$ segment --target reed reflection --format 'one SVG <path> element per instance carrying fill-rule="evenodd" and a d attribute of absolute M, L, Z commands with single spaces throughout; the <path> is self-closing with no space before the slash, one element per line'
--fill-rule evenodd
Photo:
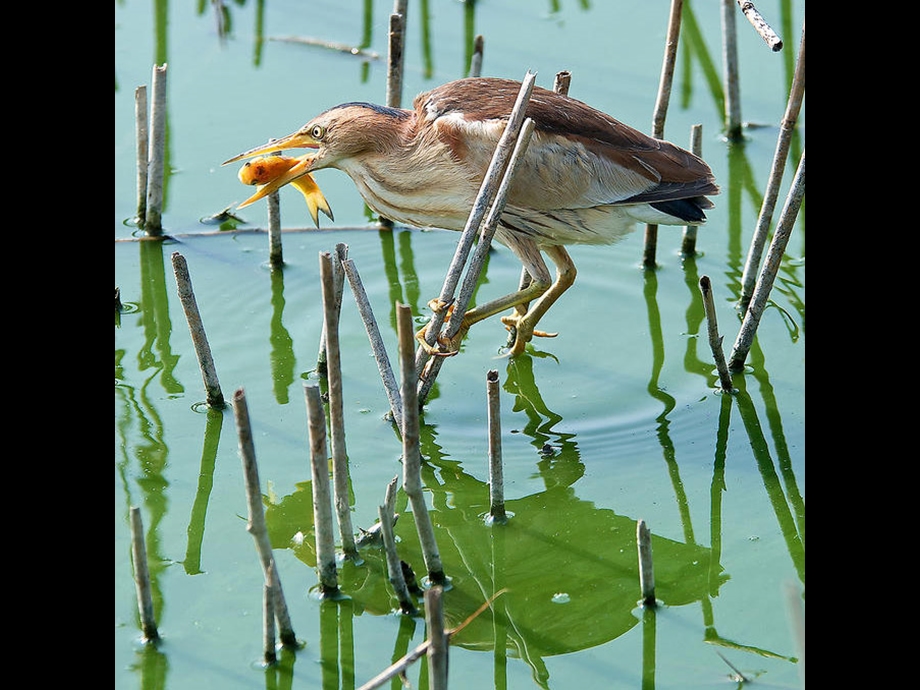
<path fill-rule="evenodd" d="M 745 385 L 739 385 L 739 391 L 735 398 L 766 492 L 775 513 L 793 565 L 803 586 L 805 582 L 804 503 L 791 464 L 775 405 L 772 413 L 768 411 L 768 420 L 772 422 L 774 446 L 781 456 L 778 460 L 788 491 L 787 495 L 770 452 L 770 445 L 765 436 L 753 401 Z M 772 397 L 766 376 L 762 374 L 761 381 L 762 388 L 766 387 Z"/>
<path fill-rule="evenodd" d="M 187 574 L 192 575 L 201 574 L 201 555 L 208 504 L 212 488 L 224 411 L 208 407 L 206 411 L 207 418 L 205 429 L 198 484 L 187 531 L 188 539 L 186 554 L 183 564 Z"/>
<path fill-rule="evenodd" d="M 283 323 L 283 314 L 285 305 L 283 269 L 271 270 L 271 300 L 272 312 L 269 337 L 270 347 L 270 358 L 273 388 L 276 401 L 281 405 L 289 404 L 289 388 L 294 383 L 295 377 L 296 358 L 294 354 L 293 339 Z"/>
<path fill-rule="evenodd" d="M 264 670 L 266 690 L 292 690 L 293 686 L 294 672 L 294 666 L 296 659 L 296 652 L 287 646 L 282 644 L 279 652 L 277 661 L 273 664 L 267 665 Z"/>
<path fill-rule="evenodd" d="M 413 314 L 418 315 L 420 311 L 419 305 L 418 276 L 414 263 L 414 256 L 411 250 L 411 239 L 409 230 L 381 229 L 378 233 L 381 245 L 382 263 L 389 287 L 389 301 L 390 307 L 389 322 L 393 332 L 397 332 L 396 304 L 403 304 L 409 306 Z M 396 249 L 396 235 L 400 235 L 400 251 L 398 260 Z"/>
<path fill-rule="evenodd" d="M 733 394 L 713 393 L 719 397 L 720 407 L 710 492 L 710 542 L 712 553 L 709 597 L 713 598 L 726 577 L 721 572 L 722 538 L 722 494 L 726 489 L 725 472 L 732 406 L 737 405 L 743 420 L 771 501 L 777 513 L 781 528 L 790 546 L 790 553 L 804 582 L 804 548 L 799 559 L 798 539 L 790 534 L 785 500 L 780 497 L 766 441 L 762 436 L 754 407 L 746 388 L 744 376 L 737 376 L 734 380 L 736 388 Z M 782 429 L 780 416 L 759 347 L 755 345 L 759 358 L 752 375 L 763 384 L 764 402 L 774 433 L 773 441 L 792 492 L 789 499 L 804 523 L 804 504 L 798 491 Z M 711 360 L 700 360 L 696 351 L 702 315 L 700 308 L 690 307 L 687 312 L 687 348 L 684 359 L 684 367 L 687 372 L 700 374 L 705 380 L 708 389 L 713 390 L 717 380 Z M 702 601 L 706 641 L 713 644 L 769 657 L 795 662 L 797 660 L 757 646 L 723 638 L 716 630 L 712 603 L 708 598 Z M 700 303 L 695 259 L 689 257 L 684 259 L 685 280 L 691 299 L 692 306 Z M 688 542 L 693 541 L 692 532 L 686 532 Z"/>
<path fill-rule="evenodd" d="M 651 397 L 661 403 L 663 409 L 656 419 L 656 434 L 672 485 L 686 541 L 690 544 L 695 544 L 688 500 L 681 477 L 676 448 L 670 433 L 670 422 L 669 416 L 674 410 L 677 400 L 658 384 L 665 360 L 664 338 L 657 298 L 657 273 L 653 270 L 645 270 L 644 275 L 644 284 L 643 291 L 647 308 L 652 355 L 652 368 L 647 386 L 647 391 Z"/>
<path fill-rule="evenodd" d="M 168 657 L 155 645 L 145 645 L 138 650 L 137 662 L 131 666 L 140 673 L 140 690 L 165 690 L 168 686 L 167 680 L 169 669 Z"/>
<path fill-rule="evenodd" d="M 322 688 L 340 688 L 339 677 L 341 662 L 339 655 L 339 608 L 337 602 L 330 600 L 320 601 L 320 651 L 323 662 L 321 664 Z"/>
<path fill-rule="evenodd" d="M 158 578 L 170 561 L 162 553 L 159 527 L 168 510 L 167 481 L 165 475 L 169 454 L 164 425 L 159 411 L 153 401 L 157 398 L 150 389 L 151 384 L 158 380 L 160 387 L 169 395 L 180 395 L 185 389 L 173 374 L 180 357 L 172 353 L 170 344 L 171 324 L 169 314 L 163 242 L 157 241 L 142 241 L 138 243 L 140 254 L 141 299 L 138 314 L 143 328 L 144 341 L 137 356 L 138 371 L 145 378 L 137 389 L 136 417 L 133 421 L 132 438 L 125 451 L 133 455 L 141 472 L 135 481 L 143 496 L 142 500 L 132 499 L 133 505 L 143 505 L 146 510 L 144 523 L 149 529 L 145 536 L 156 620 L 163 620 L 164 603 Z M 129 414 L 131 408 L 124 407 L 125 414 Z M 129 516 L 126 508 L 125 520 Z"/>
<path fill-rule="evenodd" d="M 171 395 L 178 395 L 184 393 L 184 387 L 175 377 L 174 372 L 180 357 L 171 351 L 170 338 L 172 329 L 167 294 L 164 252 L 162 242 L 154 240 L 138 242 L 140 254 L 141 307 L 139 313 L 144 333 L 144 343 L 137 355 L 139 371 L 144 372 L 149 370 L 160 376 L 160 384 L 165 392 Z"/>

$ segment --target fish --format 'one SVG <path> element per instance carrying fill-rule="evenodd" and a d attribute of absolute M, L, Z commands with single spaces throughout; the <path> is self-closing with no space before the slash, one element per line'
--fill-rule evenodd
<path fill-rule="evenodd" d="M 237 210 L 244 208 L 276 191 L 286 184 L 290 184 L 302 193 L 311 216 L 318 229 L 319 225 L 318 211 L 322 211 L 329 219 L 334 221 L 332 210 L 312 175 L 303 171 L 312 161 L 313 155 L 308 154 L 298 157 L 272 155 L 256 157 L 243 164 L 238 173 L 238 178 L 244 185 L 257 185 L 257 192 L 237 206 Z"/>

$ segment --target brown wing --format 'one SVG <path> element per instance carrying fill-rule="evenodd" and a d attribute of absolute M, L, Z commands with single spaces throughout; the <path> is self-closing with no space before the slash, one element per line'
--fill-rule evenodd
<path fill-rule="evenodd" d="M 718 193 L 711 170 L 701 159 L 671 143 L 653 138 L 580 101 L 535 86 L 525 114 L 534 120 L 535 130 L 524 167 L 518 172 L 512 195 L 515 201 L 538 208 L 547 207 L 585 208 L 600 205 L 674 200 Z M 520 90 L 520 83 L 512 80 L 489 78 L 471 78 L 448 83 L 416 98 L 415 107 L 420 119 L 437 120 L 439 134 L 459 158 L 475 159 L 481 167 L 487 164 Z"/>

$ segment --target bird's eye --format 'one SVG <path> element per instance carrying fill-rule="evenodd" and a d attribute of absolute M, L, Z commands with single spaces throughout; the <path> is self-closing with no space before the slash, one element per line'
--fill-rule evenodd
<path fill-rule="evenodd" d="M 314 125 L 311 131 L 311 136 L 316 140 L 321 140 L 324 136 L 326 131 L 324 127 L 319 125 Z"/>

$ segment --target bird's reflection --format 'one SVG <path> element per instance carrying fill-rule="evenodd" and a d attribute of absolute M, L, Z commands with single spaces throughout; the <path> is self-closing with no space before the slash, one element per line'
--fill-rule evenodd
<path fill-rule="evenodd" d="M 452 644 L 494 653 L 497 668 L 503 666 L 508 656 L 521 658 L 530 666 L 536 684 L 547 688 L 549 675 L 543 658 L 598 645 L 622 635 L 640 621 L 633 613 L 639 596 L 636 520 L 578 498 L 575 485 L 584 472 L 574 435 L 555 432 L 552 427 L 562 418 L 547 408 L 533 378 L 532 359 L 526 355 L 509 362 L 506 389 L 515 395 L 515 410 L 524 413 L 528 421 L 522 429 L 541 453 L 537 465 L 546 489 L 525 497 L 506 501 L 506 508 L 514 517 L 505 525 L 488 526 L 484 518 L 489 509 L 489 484 L 467 473 L 461 463 L 450 460 L 438 443 L 434 427 L 422 424 L 420 443 L 423 455 L 422 480 L 431 496 L 431 516 L 442 561 L 452 584 L 444 599 L 447 624 L 455 627 L 504 587 L 509 591 L 453 639 Z M 702 600 L 710 593 L 710 549 L 653 536 L 657 596 L 674 606 Z M 315 568 L 311 483 L 304 482 L 290 495 L 268 506 L 265 514 L 274 548 L 291 548 L 300 560 Z M 387 615 L 399 606 L 389 588 L 384 555 L 365 549 L 361 566 L 345 562 L 338 576 L 341 588 L 350 598 L 355 614 Z M 400 490 L 397 503 L 402 506 L 396 528 L 401 558 L 418 570 L 425 570 L 412 513 L 405 511 L 405 498 Z"/>
<path fill-rule="evenodd" d="M 574 434 L 553 431 L 553 427 L 562 420 L 561 416 L 549 409 L 544 401 L 535 381 L 532 357 L 526 354 L 509 360 L 506 370 L 506 379 L 502 388 L 514 396 L 513 411 L 524 413 L 528 421 L 521 431 L 532 439 L 532 444 L 538 449 L 540 457 L 537 466 L 547 488 L 554 486 L 571 486 L 585 473 Z"/>

